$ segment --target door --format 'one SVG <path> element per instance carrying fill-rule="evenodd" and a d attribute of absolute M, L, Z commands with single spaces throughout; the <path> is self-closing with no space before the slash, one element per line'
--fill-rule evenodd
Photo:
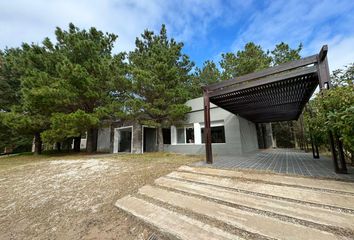
<path fill-rule="evenodd" d="M 143 134 L 144 138 L 143 141 L 143 151 L 146 152 L 153 152 L 157 151 L 157 130 L 156 128 L 152 128 L 144 127 Z"/>
<path fill-rule="evenodd" d="M 132 148 L 131 143 L 132 145 L 132 129 L 130 128 L 127 128 L 123 129 L 119 129 L 118 147 L 118 152 L 131 152 Z"/>

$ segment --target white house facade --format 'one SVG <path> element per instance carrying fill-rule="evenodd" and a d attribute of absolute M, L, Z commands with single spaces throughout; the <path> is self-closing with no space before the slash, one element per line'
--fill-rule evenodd
<path fill-rule="evenodd" d="M 212 104 L 211 107 L 211 129 L 213 154 L 218 155 L 237 155 L 254 151 L 258 149 L 257 133 L 255 124 L 245 119 L 231 113 Z M 107 126 L 103 127 L 99 129 L 97 151 L 100 152 L 106 152 L 117 153 L 121 152 L 132 153 L 140 153 L 157 151 L 157 129 L 152 127 L 141 125 L 134 122 L 117 122 Z M 185 122 L 181 125 L 163 129 L 164 141 L 164 151 L 189 154 L 204 154 L 205 150 L 204 138 L 203 134 L 204 126 L 203 98 L 196 98 L 186 102 L 186 105 L 191 107 L 191 111 L 187 113 Z"/>

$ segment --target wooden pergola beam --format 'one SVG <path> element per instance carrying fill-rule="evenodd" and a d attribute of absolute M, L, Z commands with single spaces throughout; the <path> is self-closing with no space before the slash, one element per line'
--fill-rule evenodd
<path fill-rule="evenodd" d="M 301 111 L 313 93 L 313 92 L 318 83 L 321 90 L 330 88 L 331 84 L 327 56 L 328 50 L 328 46 L 324 44 L 319 53 L 302 59 L 283 64 L 260 71 L 203 87 L 204 97 L 204 116 L 205 126 L 204 135 L 205 139 L 206 159 L 207 163 L 211 164 L 213 162 L 211 136 L 210 117 L 210 101 L 219 106 L 236 114 L 242 115 L 243 110 L 244 117 L 254 122 L 259 122 L 293 120 L 297 119 L 301 113 Z M 341 141 L 336 134 L 331 131 L 329 133 L 332 155 L 335 171 L 342 173 L 347 172 L 343 154 Z M 339 151 L 339 163 L 337 159 L 336 146 L 337 144 Z M 288 109 L 275 108 L 275 106 L 284 105 Z M 267 107 L 263 104 L 269 104 L 269 112 L 263 110 Z M 293 83 L 291 79 L 300 79 L 301 81 Z M 252 110 L 248 113 L 245 109 Z M 315 66 L 308 66 L 313 64 Z"/>
<path fill-rule="evenodd" d="M 206 86 L 204 88 L 209 90 L 209 92 L 232 85 L 240 83 L 247 81 L 253 80 L 264 77 L 274 74 L 279 73 L 293 69 L 302 67 L 310 65 L 318 62 L 318 54 L 316 54 L 311 56 L 294 61 L 268 68 L 264 70 L 257 72 L 238 77 L 228 80 Z"/>
<path fill-rule="evenodd" d="M 311 66 L 313 67 L 301 68 L 297 69 L 290 72 L 286 72 L 275 76 L 269 76 L 254 80 L 247 83 L 242 83 L 238 82 L 229 87 L 212 91 L 209 95 L 209 97 L 214 97 L 220 95 L 226 94 L 237 91 L 245 89 L 268 84 L 280 81 L 285 79 L 294 78 L 298 76 L 311 74 L 312 73 L 316 73 L 317 71 L 316 66 Z"/>
<path fill-rule="evenodd" d="M 298 118 L 302 110 L 312 94 L 318 83 L 320 90 L 329 89 L 331 86 L 327 55 L 328 51 L 328 46 L 324 44 L 319 53 L 299 60 L 283 64 L 260 71 L 218 83 L 203 87 L 204 97 L 204 114 L 205 126 L 204 135 L 205 139 L 206 159 L 207 163 L 211 164 L 213 162 L 211 137 L 210 116 L 210 101 L 221 107 L 256 123 L 276 121 L 294 120 Z M 342 173 L 347 172 L 341 141 L 337 134 L 329 131 L 329 137 L 331 149 L 335 172 Z M 337 157 L 336 145 L 337 145 L 339 154 L 339 160 Z M 315 66 L 308 66 L 313 64 Z"/>

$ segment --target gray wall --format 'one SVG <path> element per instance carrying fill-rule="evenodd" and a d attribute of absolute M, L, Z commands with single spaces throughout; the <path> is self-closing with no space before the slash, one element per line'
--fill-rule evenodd
<path fill-rule="evenodd" d="M 214 120 L 221 120 L 216 116 L 221 116 L 225 117 L 224 123 L 225 131 L 225 143 L 213 143 L 212 146 L 213 156 L 219 156 L 228 155 L 226 156 L 238 155 L 249 152 L 254 151 L 258 149 L 257 138 L 255 124 L 235 115 L 230 113 L 226 116 L 222 115 L 224 114 L 216 115 L 219 111 L 215 111 Z M 165 145 L 165 151 L 169 151 L 173 152 L 189 154 L 205 154 L 205 144 L 177 144 L 175 145 Z M 223 111 L 225 110 L 219 109 Z"/>
<path fill-rule="evenodd" d="M 224 122 L 225 132 L 225 143 L 213 143 L 212 146 L 213 156 L 221 155 L 239 155 L 245 152 L 249 152 L 258 149 L 255 125 L 251 122 L 250 122 L 212 104 L 211 107 L 210 116 L 212 124 L 216 122 Z M 186 104 L 192 108 L 191 112 L 187 114 L 185 123 L 188 124 L 197 123 L 201 123 L 203 128 L 204 121 L 203 98 L 189 100 Z M 205 148 L 204 144 L 177 144 L 175 145 L 165 145 L 165 151 L 190 154 L 205 154 Z"/>
<path fill-rule="evenodd" d="M 99 128 L 98 132 L 97 149 L 98 152 L 110 152 L 110 136 L 111 132 L 110 131 L 110 127 L 107 127 L 103 128 Z"/>
<path fill-rule="evenodd" d="M 112 127 L 112 132 L 110 136 L 111 141 L 110 145 L 111 149 L 111 152 L 114 153 L 119 149 L 117 147 L 118 143 L 118 129 L 122 127 L 132 127 L 132 145 L 131 152 L 134 153 L 142 153 L 142 127 L 140 124 L 131 122 L 126 122 L 122 123 L 113 123 L 111 129 Z"/>
<path fill-rule="evenodd" d="M 134 123 L 133 126 L 133 140 L 132 153 L 142 153 L 142 126 L 140 124 Z"/>
<path fill-rule="evenodd" d="M 241 138 L 242 152 L 245 153 L 254 151 L 258 149 L 257 133 L 255 124 L 241 117 L 238 117 L 240 125 L 240 134 Z"/>

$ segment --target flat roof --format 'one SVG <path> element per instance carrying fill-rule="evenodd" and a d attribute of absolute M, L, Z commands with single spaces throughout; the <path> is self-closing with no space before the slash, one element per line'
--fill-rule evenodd
<path fill-rule="evenodd" d="M 262 71 L 253 73 L 204 87 L 204 92 L 208 95 L 210 102 L 224 109 L 256 123 L 297 120 L 319 83 L 319 68 L 318 64 L 322 59 L 326 58 L 327 50 L 326 44 L 322 48 L 320 53 L 309 57 L 266 69 Z"/>

